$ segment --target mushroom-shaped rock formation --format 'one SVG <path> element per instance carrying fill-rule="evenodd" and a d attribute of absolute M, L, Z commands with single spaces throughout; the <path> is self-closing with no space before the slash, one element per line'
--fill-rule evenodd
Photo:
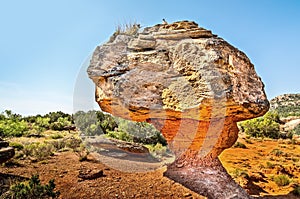
<path fill-rule="evenodd" d="M 7 161 L 12 158 L 15 154 L 14 148 L 13 147 L 9 147 L 9 143 L 5 141 L 0 138 L 0 164 L 1 164 Z"/>
<path fill-rule="evenodd" d="M 238 138 L 237 122 L 263 115 L 270 107 L 264 91 L 264 85 L 256 73 L 253 65 L 245 54 L 208 30 L 200 27 L 195 22 L 187 21 L 181 21 L 170 24 L 160 24 L 138 31 L 135 26 L 112 36 L 109 42 L 97 47 L 92 57 L 88 71 L 89 76 L 96 85 L 96 100 L 102 110 L 123 118 L 136 121 L 146 121 L 153 124 L 163 135 L 166 139 L 169 147 L 174 153 L 176 157 L 175 162 L 169 165 L 164 175 L 209 198 L 245 198 L 249 197 L 243 189 L 237 185 L 227 173 L 217 157 L 223 150 L 232 146 Z"/>

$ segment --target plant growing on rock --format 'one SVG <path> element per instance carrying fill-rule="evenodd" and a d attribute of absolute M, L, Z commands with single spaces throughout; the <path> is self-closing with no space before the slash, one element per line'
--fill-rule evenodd
<path fill-rule="evenodd" d="M 115 31 L 111 37 L 110 36 L 109 42 L 113 42 L 117 36 L 122 34 L 125 35 L 130 35 L 132 36 L 137 34 L 140 28 L 140 24 L 136 23 L 124 23 L 126 24 L 120 25 L 117 26 Z"/>

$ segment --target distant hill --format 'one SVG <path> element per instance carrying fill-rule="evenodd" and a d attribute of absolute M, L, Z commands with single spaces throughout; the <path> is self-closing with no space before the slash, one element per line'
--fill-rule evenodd
<path fill-rule="evenodd" d="M 300 94 L 284 94 L 273 98 L 270 102 L 270 110 L 274 110 L 278 112 L 278 113 L 281 118 L 285 118 L 291 116 L 300 116 Z"/>

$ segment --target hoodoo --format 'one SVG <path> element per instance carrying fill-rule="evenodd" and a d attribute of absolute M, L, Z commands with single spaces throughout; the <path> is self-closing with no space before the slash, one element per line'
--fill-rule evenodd
<path fill-rule="evenodd" d="M 96 100 L 102 110 L 123 118 L 136 121 L 146 121 L 153 124 L 163 135 L 166 139 L 169 147 L 175 154 L 176 160 L 168 166 L 165 176 L 178 182 L 196 192 L 209 198 L 250 198 L 247 194 L 227 173 L 218 158 L 221 152 L 234 144 L 238 136 L 237 122 L 260 116 L 267 112 L 269 108 L 269 103 L 264 91 L 264 84 L 256 73 L 253 65 L 245 54 L 208 30 L 199 27 L 197 23 L 190 21 L 180 21 L 173 23 L 156 25 L 152 27 L 147 27 L 142 30 L 137 30 L 135 26 L 114 34 L 107 43 L 97 47 L 94 52 L 88 70 L 89 76 L 96 85 Z"/>

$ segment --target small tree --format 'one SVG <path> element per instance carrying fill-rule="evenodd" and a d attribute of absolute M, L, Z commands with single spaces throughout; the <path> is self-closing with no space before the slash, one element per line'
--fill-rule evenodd
<path fill-rule="evenodd" d="M 280 123 L 279 117 L 277 112 L 268 112 L 265 116 L 258 118 L 257 118 L 243 122 L 242 121 L 239 125 L 242 131 L 251 136 L 256 137 L 267 137 L 275 139 L 278 139 L 280 136 L 280 126 L 279 121 Z"/>

